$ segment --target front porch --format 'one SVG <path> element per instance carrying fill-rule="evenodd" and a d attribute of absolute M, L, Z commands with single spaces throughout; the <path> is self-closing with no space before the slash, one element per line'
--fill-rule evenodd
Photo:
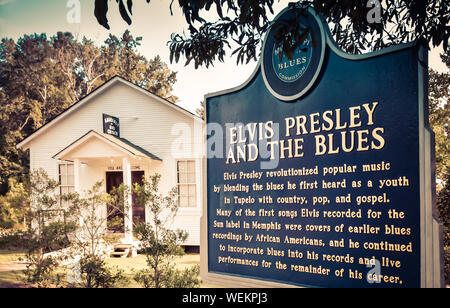
<path fill-rule="evenodd" d="M 102 182 L 103 191 L 109 193 L 123 183 L 126 187 L 130 188 L 135 183 L 142 183 L 142 177 L 154 173 L 154 170 L 160 167 L 162 160 L 158 157 L 125 139 L 112 136 L 94 131 L 90 131 L 75 141 L 53 156 L 61 164 L 69 162 L 73 165 L 73 190 L 82 196 L 98 182 Z M 124 204 L 129 205 L 124 207 L 123 213 L 110 216 L 110 211 L 107 207 L 98 210 L 99 217 L 106 217 L 108 232 L 118 232 L 118 235 L 123 234 L 123 244 L 133 244 L 133 229 L 135 222 L 146 222 L 146 208 L 137 204 L 129 190 L 124 190 Z M 115 230 L 111 228 L 109 223 L 113 218 L 120 219 L 119 215 L 123 215 L 123 229 L 119 228 Z"/>

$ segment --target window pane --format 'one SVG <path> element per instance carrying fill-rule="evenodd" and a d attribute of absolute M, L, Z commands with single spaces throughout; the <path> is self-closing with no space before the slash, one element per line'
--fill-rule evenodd
<path fill-rule="evenodd" d="M 67 172 L 67 165 L 64 164 L 60 164 L 59 167 L 59 172 L 61 176 L 66 176 Z"/>
<path fill-rule="evenodd" d="M 67 185 L 73 186 L 74 184 L 74 175 L 68 175 L 67 180 Z"/>
<path fill-rule="evenodd" d="M 188 183 L 187 180 L 187 174 L 185 173 L 180 173 L 178 176 L 178 183 L 182 184 L 183 183 Z"/>
<path fill-rule="evenodd" d="M 72 164 L 68 164 L 67 167 L 67 175 L 69 176 L 73 176 L 74 174 L 74 165 Z"/>
<path fill-rule="evenodd" d="M 196 198 L 194 197 L 189 197 L 189 207 L 196 207 Z"/>
<path fill-rule="evenodd" d="M 189 185 L 189 195 L 190 197 L 194 196 L 195 198 L 196 194 L 196 186 L 194 185 Z"/>
<path fill-rule="evenodd" d="M 188 173 L 187 176 L 187 182 L 192 184 L 196 182 L 195 177 L 195 173 Z"/>
<path fill-rule="evenodd" d="M 187 197 L 180 196 L 180 207 L 188 207 L 189 205 L 189 198 Z"/>
<path fill-rule="evenodd" d="M 67 185 L 67 180 L 66 182 L 67 176 L 67 166 L 62 164 L 60 165 L 59 166 L 59 177 L 60 185 Z"/>
<path fill-rule="evenodd" d="M 178 183 L 186 183 L 187 179 L 186 174 L 186 163 L 182 161 L 178 161 L 177 163 L 177 167 Z"/>
<path fill-rule="evenodd" d="M 189 192 L 188 186 L 186 185 L 179 185 L 179 195 L 182 196 L 188 196 Z"/>
<path fill-rule="evenodd" d="M 188 166 L 187 171 L 190 173 L 195 173 L 195 161 L 188 161 L 187 164 L 187 168 Z"/>
<path fill-rule="evenodd" d="M 187 166 L 185 161 L 178 161 L 178 172 L 181 173 L 186 173 L 187 171 Z"/>

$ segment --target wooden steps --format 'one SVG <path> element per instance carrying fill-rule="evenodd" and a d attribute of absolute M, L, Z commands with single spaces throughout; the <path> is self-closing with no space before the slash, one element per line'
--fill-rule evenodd
<path fill-rule="evenodd" d="M 110 258 L 131 258 L 136 256 L 137 254 L 135 247 L 131 244 L 116 244 L 118 245 L 114 245 L 114 249 L 110 256 L 112 257 Z"/>

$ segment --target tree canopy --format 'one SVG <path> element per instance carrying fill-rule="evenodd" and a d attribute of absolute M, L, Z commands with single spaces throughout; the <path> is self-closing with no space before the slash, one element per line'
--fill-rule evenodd
<path fill-rule="evenodd" d="M 312 7 L 326 19 L 338 45 L 347 52 L 356 54 L 381 49 L 392 45 L 409 42 L 422 38 L 428 42 L 430 48 L 442 45 L 447 52 L 450 33 L 450 6 L 447 0 L 387 0 L 383 1 L 367 0 L 301 0 L 290 4 L 288 6 L 305 8 Z M 194 63 L 195 67 L 212 65 L 216 60 L 223 61 L 226 54 L 232 50 L 232 54 L 237 56 L 237 62 L 242 63 L 257 59 L 260 45 L 267 31 L 273 24 L 268 17 L 273 13 L 274 0 L 178 0 L 178 4 L 184 14 L 189 31 L 188 35 L 173 33 L 170 39 L 170 47 L 171 61 L 179 61 L 183 56 L 187 64 Z M 287 54 L 302 43 L 301 39 L 296 39 L 293 47 L 283 42 L 291 42 L 292 37 L 302 38 L 288 25 L 278 26 L 277 32 L 281 35 L 280 45 Z M 107 14 L 110 3 L 108 0 L 96 0 L 94 13 L 99 23 L 109 30 Z M 116 0 L 121 16 L 128 24 L 132 23 L 133 0 L 127 0 L 125 5 L 124 0 Z M 216 12 L 216 18 L 212 21 L 206 17 L 211 12 Z M 172 13 L 175 1 L 171 0 L 169 8 Z"/>
<path fill-rule="evenodd" d="M 173 86 L 176 81 L 176 73 L 168 69 L 167 65 L 157 56 L 152 59 L 145 58 L 137 50 L 142 38 L 135 38 L 126 30 L 120 38 L 111 34 L 102 46 L 96 46 L 93 41 L 85 38 L 78 42 L 71 33 L 59 32 L 51 38 L 44 34 L 25 35 L 16 41 L 4 37 L 0 43 L 0 183 L 3 187 L 0 192 L 4 192 L 9 177 L 19 177 L 27 173 L 28 159 L 26 154 L 16 148 L 17 143 L 53 118 L 65 109 L 85 96 L 109 79 L 118 75 L 163 98 L 176 102 L 177 98 L 172 95 Z"/>

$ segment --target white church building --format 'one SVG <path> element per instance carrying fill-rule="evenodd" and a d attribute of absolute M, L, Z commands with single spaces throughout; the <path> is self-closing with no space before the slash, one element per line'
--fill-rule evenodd
<path fill-rule="evenodd" d="M 102 181 L 104 191 L 108 192 L 122 183 L 128 186 L 141 181 L 142 176 L 148 177 L 157 173 L 161 174 L 160 193 L 165 194 L 175 187 L 178 188 L 179 211 L 171 228 L 185 230 L 190 234 L 184 246 L 200 246 L 200 220 L 202 208 L 202 137 L 203 121 L 200 117 L 125 80 L 116 76 L 70 107 L 18 144 L 18 148 L 29 151 L 31 170 L 42 168 L 53 178 L 59 180 L 59 193 L 77 192 L 82 195 L 98 181 Z M 149 210 L 136 204 L 130 195 L 131 208 L 125 214 L 125 238 L 131 239 L 132 226 L 126 226 L 127 221 L 149 221 Z"/>

